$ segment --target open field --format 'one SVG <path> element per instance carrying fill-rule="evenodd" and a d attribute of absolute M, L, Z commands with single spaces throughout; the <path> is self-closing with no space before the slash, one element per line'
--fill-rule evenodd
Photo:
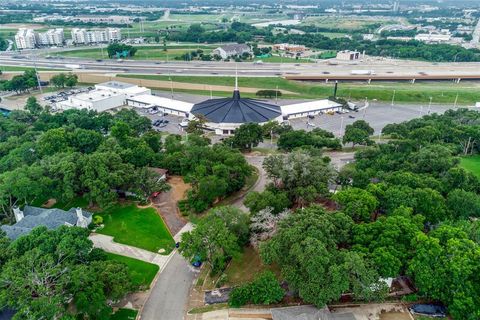
<path fill-rule="evenodd" d="M 371 16 L 373 17 L 365 16 L 311 16 L 302 21 L 302 25 L 313 25 L 319 27 L 341 29 L 353 30 L 357 30 L 369 25 L 376 23 L 380 23 L 384 24 L 395 23 L 395 20 L 392 18 L 381 17 Z"/>
<path fill-rule="evenodd" d="M 480 155 L 477 155 L 473 156 L 465 157 L 461 158 L 460 165 L 462 167 L 466 170 L 471 172 L 475 175 L 480 178 Z"/>
<path fill-rule="evenodd" d="M 186 53 L 199 49 L 203 50 L 206 54 L 210 53 L 213 48 L 212 46 L 198 45 L 169 46 L 167 46 L 167 51 L 166 52 L 161 44 L 157 46 L 137 46 L 137 51 L 134 57 L 130 59 L 137 60 L 172 60 Z M 59 55 L 66 57 L 90 58 L 93 59 L 104 59 L 108 58 L 108 54 L 106 48 L 88 48 L 86 49 L 70 50 L 59 53 Z"/>
<path fill-rule="evenodd" d="M 0 65 L 0 71 L 4 72 L 13 71 L 24 71 L 34 69 L 30 67 L 16 66 L 4 66 Z M 65 69 L 61 69 L 55 68 L 57 69 L 43 68 L 37 68 L 37 71 L 58 71 L 67 70 Z"/>
<path fill-rule="evenodd" d="M 457 84 L 446 82 L 423 82 L 414 84 L 389 82 L 376 82 L 371 84 L 361 83 L 339 83 L 337 95 L 346 99 L 361 100 L 366 99 L 391 102 L 395 89 L 395 102 L 408 102 L 428 105 L 431 97 L 434 104 L 454 104 L 458 94 L 457 105 L 473 105 L 480 100 L 480 82 L 464 82 Z M 279 77 L 239 77 L 239 87 L 249 87 L 263 89 L 279 89 L 297 93 L 293 96 L 283 96 L 283 98 L 290 98 L 321 99 L 333 95 L 334 83 L 326 84 L 322 82 L 300 82 L 287 80 Z M 170 77 L 174 82 L 193 83 L 211 85 L 217 85 L 234 86 L 234 77 L 216 76 L 180 76 L 119 74 L 118 77 L 159 80 L 169 81 Z"/>
<path fill-rule="evenodd" d="M 159 266 L 154 264 L 149 263 L 128 257 L 110 253 L 107 252 L 107 259 L 120 262 L 125 264 L 129 268 L 132 279 L 133 285 L 143 288 L 148 288 L 159 270 Z"/>
<path fill-rule="evenodd" d="M 112 236 L 116 242 L 136 247 L 157 253 L 161 249 L 165 250 L 164 254 L 170 253 L 174 246 L 174 241 L 162 219 L 154 208 L 149 208 L 141 209 L 132 204 L 125 206 L 117 206 L 98 214 L 103 217 L 104 227 L 96 232 Z"/>

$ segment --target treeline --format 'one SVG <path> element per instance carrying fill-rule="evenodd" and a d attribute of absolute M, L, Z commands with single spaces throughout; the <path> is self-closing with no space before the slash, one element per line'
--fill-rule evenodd
<path fill-rule="evenodd" d="M 22 75 L 17 75 L 13 76 L 11 80 L 0 80 L 0 91 L 14 91 L 17 93 L 28 92 L 29 90 L 38 88 L 38 80 L 36 71 L 34 69 L 30 69 L 25 71 Z"/>
<path fill-rule="evenodd" d="M 103 208 L 116 203 L 121 192 L 129 191 L 137 195 L 142 202 L 155 191 L 160 190 L 164 187 L 156 183 L 158 176 L 146 168 L 151 167 L 167 168 L 171 173 L 183 175 L 192 186 L 187 197 L 186 204 L 193 212 L 201 212 L 209 207 L 214 202 L 242 188 L 248 176 L 252 175 L 252 170 L 240 153 L 226 145 L 210 145 L 209 141 L 194 134 L 190 135 L 188 141 L 183 142 L 180 136 L 174 135 L 168 136 L 163 145 L 160 133 L 151 129 L 151 123 L 148 118 L 140 116 L 133 110 L 122 110 L 114 115 L 84 110 L 68 110 L 61 113 L 52 114 L 42 108 L 34 98 L 29 98 L 26 107 L 26 111 L 12 111 L 8 118 L 0 116 L 0 218 L 12 222 L 12 206 L 30 204 L 35 201 L 53 198 L 59 201 L 68 201 L 80 196 L 88 200 L 90 205 L 97 204 Z"/>
<path fill-rule="evenodd" d="M 317 33 L 310 32 L 305 34 L 289 34 L 279 33 L 274 35 L 269 28 L 259 29 L 244 23 L 234 22 L 226 31 L 206 31 L 200 24 L 192 25 L 185 31 L 177 33 L 169 33 L 168 39 L 174 41 L 201 42 L 211 43 L 218 42 L 234 42 L 243 43 L 256 41 L 256 37 L 263 37 L 266 42 L 273 43 L 294 43 L 304 45 L 311 48 L 329 50 L 350 50 L 355 49 L 361 52 L 365 51 L 368 55 L 400 58 L 442 62 L 452 61 L 465 62 L 480 61 L 480 50 L 476 49 L 466 49 L 460 46 L 444 44 L 428 44 L 414 40 L 406 42 L 402 41 L 382 39 L 378 41 L 374 42 L 366 40 L 361 40 L 358 35 L 352 39 L 348 38 L 336 38 L 332 39 Z"/>

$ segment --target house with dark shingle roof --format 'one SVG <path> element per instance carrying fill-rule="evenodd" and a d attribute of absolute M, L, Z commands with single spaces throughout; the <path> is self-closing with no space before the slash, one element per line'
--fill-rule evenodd
<path fill-rule="evenodd" d="M 34 228 L 40 226 L 44 226 L 50 229 L 55 229 L 63 225 L 70 226 L 75 226 L 85 228 L 91 223 L 93 214 L 80 208 L 72 208 L 67 211 L 55 208 L 49 209 L 29 206 L 25 206 L 23 210 L 16 208 L 13 209 L 16 223 L 12 225 L 2 225 L 0 228 L 6 233 L 7 237 L 13 240 L 29 233 Z"/>
<path fill-rule="evenodd" d="M 300 306 L 277 308 L 271 309 L 272 319 L 275 320 L 356 320 L 356 317 L 351 312 L 345 313 L 333 313 L 326 307 L 322 309 L 318 309 L 313 306 L 304 305 L 306 306 Z"/>

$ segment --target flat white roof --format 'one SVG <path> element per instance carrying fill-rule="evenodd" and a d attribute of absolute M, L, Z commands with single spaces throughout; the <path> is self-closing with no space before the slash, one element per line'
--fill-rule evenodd
<path fill-rule="evenodd" d="M 117 81 L 110 81 L 106 82 L 100 83 L 96 85 L 110 88 L 111 89 L 124 89 L 136 86 L 136 85 L 128 83 Z"/>
<path fill-rule="evenodd" d="M 281 108 L 283 115 L 289 115 L 316 111 L 320 110 L 333 108 L 340 107 L 341 105 L 333 101 L 326 99 L 322 99 L 324 100 L 319 100 L 311 101 L 300 103 L 281 106 Z"/>
<path fill-rule="evenodd" d="M 101 90 L 97 89 L 88 92 L 79 94 L 72 97 L 71 98 L 72 100 L 93 101 L 99 101 L 111 98 L 111 97 L 115 97 L 123 95 L 120 93 L 114 93 L 110 91 L 106 90 Z"/>
<path fill-rule="evenodd" d="M 182 101 L 151 95 L 139 95 L 134 97 L 128 99 L 128 100 L 146 104 L 145 107 L 156 106 L 184 112 L 190 112 L 194 104 Z"/>

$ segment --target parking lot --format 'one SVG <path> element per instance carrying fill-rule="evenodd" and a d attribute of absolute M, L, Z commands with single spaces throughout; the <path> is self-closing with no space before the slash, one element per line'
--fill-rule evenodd
<path fill-rule="evenodd" d="M 165 115 L 161 112 L 156 113 L 152 114 L 146 109 L 142 109 L 136 108 L 136 110 L 140 115 L 148 117 L 152 122 L 153 125 L 155 121 L 159 120 L 163 122 L 159 125 L 153 126 L 153 128 L 157 131 L 163 132 L 167 132 L 173 134 L 182 134 L 183 132 L 181 126 L 180 128 L 180 124 L 183 118 L 181 117 L 170 115 Z"/>
<path fill-rule="evenodd" d="M 346 125 L 351 124 L 357 120 L 365 120 L 374 128 L 375 134 L 379 135 L 381 131 L 387 124 L 394 123 L 398 123 L 420 117 L 429 113 L 429 106 L 407 105 L 399 105 L 391 106 L 390 104 L 370 103 L 369 107 L 362 109 L 357 112 L 351 111 L 349 113 L 329 115 L 328 114 L 316 115 L 314 119 L 302 118 L 289 120 L 295 130 L 303 129 L 309 131 L 315 128 L 321 128 L 331 132 L 338 136 L 343 136 Z M 432 105 L 430 109 L 430 113 L 442 113 L 453 107 L 451 106 L 446 106 Z"/>
<path fill-rule="evenodd" d="M 79 88 L 61 91 L 54 93 L 44 94 L 41 98 L 41 99 L 44 103 L 49 104 L 54 107 L 56 103 L 68 100 L 68 97 L 74 95 L 86 92 L 88 92 L 94 89 L 93 87 L 81 87 Z"/>

